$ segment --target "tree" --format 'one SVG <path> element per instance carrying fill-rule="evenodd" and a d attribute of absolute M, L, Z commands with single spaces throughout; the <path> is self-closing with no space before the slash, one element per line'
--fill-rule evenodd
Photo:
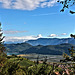
<path fill-rule="evenodd" d="M 73 45 L 70 50 L 69 48 L 69 51 L 74 62 L 75 60 L 75 51 Z M 70 36 L 74 38 L 75 40 L 75 35 L 71 34 Z"/>
<path fill-rule="evenodd" d="M 75 0 L 59 0 L 56 2 L 60 2 L 63 6 L 63 8 L 59 11 L 64 12 L 65 9 L 69 9 L 71 7 L 75 5 Z M 72 14 L 74 14 L 75 12 L 71 10 L 68 11 Z"/>
<path fill-rule="evenodd" d="M 71 34 L 69 35 L 75 39 L 75 35 Z"/>
<path fill-rule="evenodd" d="M 70 54 L 70 56 L 68 54 L 64 53 L 63 56 L 65 59 L 64 60 L 60 60 L 60 62 L 64 61 L 62 62 L 70 61 L 74 61 L 75 63 L 75 50 L 73 46 L 72 47 L 68 49 Z M 69 35 L 75 39 L 75 35 L 71 34 Z M 69 57 L 71 56 L 71 58 Z"/>
<path fill-rule="evenodd" d="M 39 56 L 37 56 L 37 60 L 36 63 L 38 66 L 39 62 Z"/>
<path fill-rule="evenodd" d="M 67 61 L 69 59 L 69 55 L 65 53 L 64 52 L 63 56 Z"/>
<path fill-rule="evenodd" d="M 71 56 L 72 61 L 75 61 L 75 51 L 73 46 L 72 45 L 71 49 L 68 49 Z"/>
<path fill-rule="evenodd" d="M 3 41 L 4 37 L 2 32 L 1 23 L 0 24 L 0 67 L 2 67 L 6 59 L 6 52 L 5 54 L 6 48 L 4 46 Z"/>
<path fill-rule="evenodd" d="M 43 61 L 43 64 L 46 64 L 47 60 L 47 55 Z"/>

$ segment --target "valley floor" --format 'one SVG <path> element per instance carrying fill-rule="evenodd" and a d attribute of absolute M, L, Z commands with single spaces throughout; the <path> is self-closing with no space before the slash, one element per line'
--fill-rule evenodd
<path fill-rule="evenodd" d="M 63 57 L 62 55 L 49 55 L 37 54 L 19 54 L 21 55 L 16 55 L 19 56 L 24 57 L 32 61 L 37 61 L 37 56 L 38 58 L 38 60 L 41 61 L 43 61 L 46 57 L 47 61 L 48 62 L 60 62 L 60 60 L 64 58 Z"/>

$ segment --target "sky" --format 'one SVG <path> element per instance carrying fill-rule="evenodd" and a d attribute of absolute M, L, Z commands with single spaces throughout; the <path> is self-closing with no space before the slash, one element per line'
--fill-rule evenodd
<path fill-rule="evenodd" d="M 71 32 L 73 35 L 75 32 L 75 15 L 70 14 L 68 10 L 65 10 L 65 12 L 60 12 L 61 8 L 62 10 L 62 5 L 58 3 L 57 4 L 57 0 L 0 0 L 0 21 L 2 24 L 2 26 L 3 32 L 6 37 L 5 36 L 5 41 L 9 41 L 10 39 L 10 41 L 21 40 L 25 41 L 27 40 L 41 38 L 66 38 L 70 37 Z"/>

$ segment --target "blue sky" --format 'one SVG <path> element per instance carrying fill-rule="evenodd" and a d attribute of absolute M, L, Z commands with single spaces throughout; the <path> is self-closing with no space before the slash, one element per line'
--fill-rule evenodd
<path fill-rule="evenodd" d="M 0 0 L 0 20 L 2 24 L 2 28 L 5 36 L 7 37 L 6 40 L 9 40 L 7 39 L 9 36 L 9 39 L 15 39 L 13 38 L 19 39 L 17 38 L 21 39 L 25 38 L 25 39 L 29 38 L 27 39 L 33 39 L 42 37 L 45 38 L 49 38 L 54 37 L 61 38 L 70 37 L 68 36 L 72 33 L 75 33 L 75 28 L 74 30 L 75 22 L 75 15 L 73 15 L 69 14 L 69 11 L 67 10 L 64 12 L 63 13 L 61 12 L 60 11 L 62 7 L 60 4 L 57 4 L 56 0 L 34 0 L 36 1 L 30 0 L 9 0 L 3 1 L 5 0 Z"/>

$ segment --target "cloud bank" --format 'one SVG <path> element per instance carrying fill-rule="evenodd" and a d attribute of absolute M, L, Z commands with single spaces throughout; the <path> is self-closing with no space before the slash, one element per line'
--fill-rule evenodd
<path fill-rule="evenodd" d="M 43 8 L 46 7 L 51 7 L 55 5 L 57 1 L 58 0 L 0 0 L 0 6 L 3 8 L 10 9 L 14 9 L 27 10 L 33 10 L 39 7 Z"/>
<path fill-rule="evenodd" d="M 67 33 L 63 33 L 59 35 L 55 34 L 51 34 L 47 37 L 56 37 L 60 36 L 64 35 L 62 36 L 67 35 Z"/>
<path fill-rule="evenodd" d="M 4 41 L 7 42 L 14 42 L 12 43 L 17 42 L 24 42 L 28 40 L 35 40 L 42 37 L 42 35 L 40 34 L 36 36 L 28 36 L 16 37 L 12 36 L 14 37 L 5 37 Z"/>
<path fill-rule="evenodd" d="M 11 37 L 7 36 L 5 37 L 4 40 L 6 42 L 10 42 L 15 43 L 15 42 L 19 43 L 24 42 L 30 40 L 35 40 L 39 38 L 42 38 L 43 37 L 42 34 L 40 34 L 36 36 L 24 36 L 18 37 L 14 36 L 16 37 L 12 36 L 13 37 L 9 36 Z M 63 33 L 59 35 L 55 34 L 51 34 L 47 37 L 59 37 L 63 35 L 63 36 L 67 35 L 67 33 Z"/>

